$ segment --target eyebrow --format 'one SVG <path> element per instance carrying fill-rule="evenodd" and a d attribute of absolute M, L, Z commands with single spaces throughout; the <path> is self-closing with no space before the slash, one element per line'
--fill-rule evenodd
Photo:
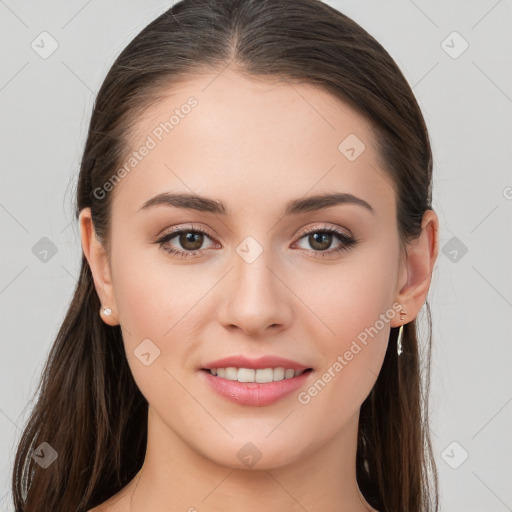
<path fill-rule="evenodd" d="M 228 209 L 222 201 L 191 194 L 187 194 L 161 193 L 145 202 L 137 211 L 144 211 L 162 205 L 171 207 L 187 209 L 224 215 L 229 215 Z M 355 204 L 363 207 L 374 214 L 375 212 L 371 205 L 364 200 L 349 193 L 327 193 L 294 200 L 287 202 L 284 209 L 284 216 L 296 215 L 307 212 L 315 211 L 332 206 L 340 204 Z"/>

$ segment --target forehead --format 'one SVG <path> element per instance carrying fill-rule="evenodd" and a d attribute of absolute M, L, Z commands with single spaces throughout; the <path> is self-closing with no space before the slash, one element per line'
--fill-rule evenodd
<path fill-rule="evenodd" d="M 179 83 L 164 91 L 162 99 L 151 106 L 137 120 L 129 138 L 132 153 L 120 165 L 128 171 L 114 189 L 114 203 L 128 204 L 132 214 L 150 197 L 166 191 L 184 192 L 223 199 L 233 211 L 254 207 L 268 208 L 272 204 L 285 203 L 291 198 L 327 191 L 347 192 L 371 198 L 385 208 L 394 206 L 394 193 L 390 178 L 380 166 L 371 125 L 348 105 L 319 87 L 303 83 L 294 83 L 276 78 L 250 79 L 228 69 L 221 73 L 204 74 Z"/>

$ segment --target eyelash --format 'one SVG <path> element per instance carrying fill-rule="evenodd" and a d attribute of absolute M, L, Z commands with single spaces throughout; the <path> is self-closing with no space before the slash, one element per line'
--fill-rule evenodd
<path fill-rule="evenodd" d="M 354 246 L 358 241 L 354 238 L 342 232 L 335 228 L 328 226 L 305 230 L 300 233 L 298 241 L 302 240 L 306 236 L 313 233 L 322 233 L 333 234 L 342 244 L 338 249 L 325 251 L 311 251 L 317 254 L 316 258 L 324 258 L 330 255 L 337 254 L 347 250 Z M 171 248 L 165 245 L 167 243 L 178 235 L 185 233 L 196 233 L 203 234 L 212 239 L 214 237 L 204 230 L 192 227 L 188 228 L 182 228 L 171 231 L 160 238 L 155 242 L 166 252 L 181 258 L 190 258 L 202 253 L 205 250 L 193 251 L 184 251 Z"/>

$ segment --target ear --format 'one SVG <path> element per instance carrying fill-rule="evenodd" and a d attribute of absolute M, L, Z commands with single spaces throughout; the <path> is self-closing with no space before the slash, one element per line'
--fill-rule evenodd
<path fill-rule="evenodd" d="M 91 212 L 90 208 L 85 208 L 80 211 L 79 219 L 82 249 L 85 256 L 88 262 L 93 276 L 95 288 L 102 305 L 101 311 L 98 312 L 105 323 L 109 325 L 114 326 L 119 323 L 117 320 L 118 316 L 111 277 L 111 270 L 106 251 L 104 247 L 97 238 L 92 220 Z M 111 315 L 105 315 L 102 309 L 106 307 L 110 308 L 112 312 Z"/>
<path fill-rule="evenodd" d="M 406 253 L 400 274 L 399 290 L 395 300 L 401 304 L 405 315 L 402 319 L 397 314 L 391 322 L 392 327 L 398 327 L 404 323 L 408 323 L 417 317 L 426 300 L 430 286 L 431 278 L 439 247 L 439 224 L 437 214 L 432 210 L 426 210 L 422 219 L 422 231 L 419 237 L 406 246 Z"/>

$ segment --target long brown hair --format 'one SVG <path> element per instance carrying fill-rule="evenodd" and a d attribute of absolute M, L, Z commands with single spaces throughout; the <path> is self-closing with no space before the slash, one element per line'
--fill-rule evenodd
<path fill-rule="evenodd" d="M 89 127 L 77 185 L 76 218 L 84 207 L 91 207 L 94 226 L 100 240 L 108 247 L 111 197 L 95 194 L 113 175 L 129 151 L 129 135 L 140 113 L 160 99 L 172 84 L 201 71 L 220 71 L 230 64 L 247 77 L 264 76 L 317 85 L 348 104 L 368 120 L 376 132 L 379 156 L 395 187 L 397 199 L 397 223 L 403 245 L 420 235 L 423 212 L 431 207 L 432 153 L 426 125 L 411 89 L 395 62 L 380 44 L 353 20 L 318 0 L 182 0 L 153 21 L 136 36 L 114 62 L 98 92 Z M 143 465 L 147 438 L 147 402 L 135 383 L 126 359 L 120 327 L 108 327 L 99 316 L 100 304 L 85 255 L 74 295 L 45 365 L 39 385 L 39 395 L 17 447 L 12 479 L 14 504 L 16 512 L 83 512 L 107 500 L 125 486 Z M 415 320 L 404 327 L 403 353 L 398 359 L 396 347 L 397 329 L 392 327 L 388 348 L 378 380 L 361 407 L 356 466 L 357 482 L 367 501 L 381 512 L 430 512 L 438 510 L 437 477 L 429 436 L 428 411 L 431 329 L 425 355 L 419 351 Z M 42 468 L 31 455 L 45 442 L 59 455 L 50 467 Z M 425 356 L 425 368 L 420 367 L 421 356 Z M 430 311 L 427 301 L 428 322 L 431 327 Z"/>

